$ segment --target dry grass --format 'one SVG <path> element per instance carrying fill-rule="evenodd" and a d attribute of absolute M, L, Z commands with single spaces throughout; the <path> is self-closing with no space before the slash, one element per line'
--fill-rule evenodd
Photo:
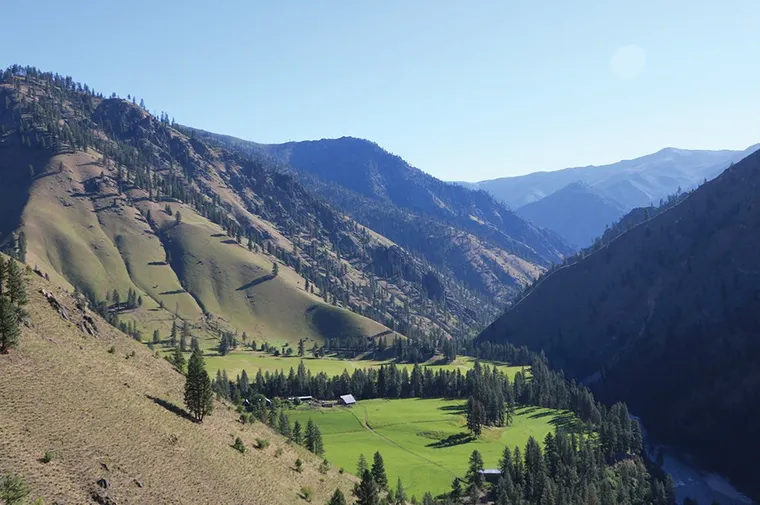
<path fill-rule="evenodd" d="M 61 319 L 38 291 L 50 285 L 35 276 L 31 279 L 29 312 L 32 328 L 24 328 L 19 349 L 0 357 L 0 369 L 3 373 L 0 391 L 0 472 L 21 474 L 33 490 L 33 496 L 43 496 L 46 503 L 88 503 L 99 478 L 109 480 L 108 494 L 120 504 L 139 503 L 279 504 L 301 502 L 298 491 L 304 485 L 314 489 L 314 503 L 324 503 L 337 485 L 348 493 L 351 483 L 348 476 L 339 475 L 334 469 L 323 475 L 317 471 L 318 460 L 299 448 L 292 447 L 262 424 L 241 426 L 234 411 L 218 402 L 215 414 L 201 424 L 192 423 L 166 407 L 182 405 L 183 378 L 162 359 L 154 358 L 148 350 L 98 319 L 99 337 L 86 336 L 74 325 L 81 317 L 69 296 L 62 289 L 54 289 L 55 294 L 70 310 L 73 323 Z M 250 449 L 244 455 L 230 447 L 238 435 Z M 264 452 L 251 447 L 257 437 L 269 439 L 272 443 Z M 294 470 L 297 457 L 305 461 L 303 474 Z M 53 460 L 46 464 L 40 461 L 47 450 L 53 453 Z M 275 452 L 281 448 L 284 454 L 275 458 Z"/>

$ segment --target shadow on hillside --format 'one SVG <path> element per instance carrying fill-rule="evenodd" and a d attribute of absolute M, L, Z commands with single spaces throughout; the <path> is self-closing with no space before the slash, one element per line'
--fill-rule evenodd
<path fill-rule="evenodd" d="M 160 292 L 159 295 L 171 295 L 184 293 L 187 292 L 183 289 L 178 289 L 180 290 L 176 290 Z"/>
<path fill-rule="evenodd" d="M 183 418 L 190 421 L 195 422 L 195 421 L 190 415 L 190 414 L 180 407 L 170 402 L 150 395 L 145 396 L 156 404 L 164 408 L 170 412 Z"/>
<path fill-rule="evenodd" d="M 154 261 L 147 264 L 150 266 L 166 266 L 169 264 L 165 261 Z"/>
<path fill-rule="evenodd" d="M 426 447 L 437 448 L 442 448 L 451 447 L 468 443 L 475 440 L 475 437 L 468 433 L 462 432 L 463 433 L 454 434 L 449 436 L 442 440 L 437 441 L 426 445 Z"/>
<path fill-rule="evenodd" d="M 568 432 L 579 433 L 585 431 L 586 427 L 582 420 L 578 418 L 575 415 L 568 413 L 557 416 L 549 422 L 559 429 Z"/>
<path fill-rule="evenodd" d="M 222 244 L 239 245 L 237 241 L 233 239 L 229 239 L 221 241 Z"/>
<path fill-rule="evenodd" d="M 236 291 L 244 291 L 248 289 L 258 285 L 275 278 L 275 275 L 269 274 L 258 278 L 248 283 L 243 285 L 236 289 Z"/>
<path fill-rule="evenodd" d="M 445 411 L 450 413 L 453 415 L 464 414 L 466 410 L 466 404 L 462 404 L 460 405 L 448 405 L 439 407 L 439 410 Z"/>
<path fill-rule="evenodd" d="M 213 238 L 218 238 L 225 237 L 228 235 L 221 233 L 211 234 L 212 239 Z"/>
<path fill-rule="evenodd" d="M 552 416 L 554 415 L 554 413 L 550 411 L 544 411 L 546 412 L 541 412 L 534 414 L 530 415 L 529 418 L 533 419 L 537 419 Z"/>

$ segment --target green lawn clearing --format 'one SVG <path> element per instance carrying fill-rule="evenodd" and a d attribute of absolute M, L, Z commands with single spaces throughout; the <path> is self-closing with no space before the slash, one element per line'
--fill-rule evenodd
<path fill-rule="evenodd" d="M 381 400 L 361 400 L 353 407 L 312 408 L 304 406 L 288 412 L 291 422 L 298 420 L 304 425 L 311 417 L 323 433 L 327 460 L 353 474 L 360 454 L 364 454 L 370 465 L 375 451 L 382 453 L 389 479 L 394 487 L 399 476 L 408 492 L 420 498 L 427 491 L 437 494 L 448 491 L 455 476 L 464 478 L 470 454 L 476 449 L 482 453 L 486 468 L 496 468 L 505 446 L 512 448 L 519 446 L 522 451 L 530 435 L 540 442 L 559 425 L 577 427 L 577 420 L 572 413 L 534 407 L 521 407 L 517 409 L 511 426 L 503 428 L 486 428 L 479 439 L 473 440 L 467 434 L 464 416 L 464 400 L 416 399 Z"/>

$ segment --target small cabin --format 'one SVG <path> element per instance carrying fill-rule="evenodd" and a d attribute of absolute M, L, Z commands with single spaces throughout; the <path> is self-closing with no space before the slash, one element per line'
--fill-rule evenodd
<path fill-rule="evenodd" d="M 483 476 L 485 481 L 493 484 L 497 484 L 502 474 L 501 470 L 497 469 L 483 469 L 478 472 Z"/>
<path fill-rule="evenodd" d="M 357 403 L 354 397 L 350 394 L 347 395 L 344 395 L 340 396 L 338 402 L 340 405 L 351 406 Z"/>

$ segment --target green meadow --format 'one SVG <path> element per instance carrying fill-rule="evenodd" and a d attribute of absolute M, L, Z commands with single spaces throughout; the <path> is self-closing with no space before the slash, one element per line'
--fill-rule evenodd
<path fill-rule="evenodd" d="M 350 373 L 357 369 L 371 368 L 391 364 L 392 360 L 357 359 L 353 360 L 330 357 L 321 358 L 275 357 L 263 352 L 245 350 L 233 352 L 225 356 L 220 356 L 216 354 L 209 354 L 205 357 L 207 369 L 211 375 L 216 374 L 216 370 L 226 370 L 231 379 L 245 370 L 251 379 L 260 368 L 264 372 L 278 372 L 283 369 L 286 375 L 290 368 L 297 369 L 302 358 L 305 365 L 313 374 L 324 372 L 330 376 L 340 375 L 345 369 Z M 469 357 L 459 357 L 451 364 L 438 364 L 435 358 L 428 362 L 422 364 L 422 366 L 431 367 L 434 371 L 440 369 L 453 370 L 460 369 L 463 373 L 472 368 L 475 360 Z M 513 367 L 497 363 L 498 368 L 507 374 L 512 380 L 517 372 L 523 370 L 523 367 Z M 413 365 L 409 364 L 399 364 L 398 367 L 412 369 Z M 492 365 L 495 363 L 481 362 Z"/>
<path fill-rule="evenodd" d="M 400 476 L 407 492 L 420 498 L 426 490 L 436 494 L 448 491 L 454 478 L 465 476 L 470 455 L 476 448 L 483 456 L 486 468 L 496 468 L 505 446 L 523 448 L 531 435 L 540 442 L 559 425 L 570 429 L 579 429 L 582 425 L 572 413 L 534 407 L 521 407 L 517 409 L 511 425 L 503 428 L 485 428 L 481 438 L 474 440 L 467 434 L 463 400 L 425 399 L 409 399 L 387 400 L 378 399 L 360 401 L 353 407 L 314 408 L 303 406 L 288 412 L 291 422 L 298 420 L 304 425 L 310 417 L 319 427 L 323 435 L 327 459 L 336 466 L 354 474 L 360 454 L 364 454 L 370 466 L 375 450 L 382 454 L 390 482 L 394 487 Z"/>

